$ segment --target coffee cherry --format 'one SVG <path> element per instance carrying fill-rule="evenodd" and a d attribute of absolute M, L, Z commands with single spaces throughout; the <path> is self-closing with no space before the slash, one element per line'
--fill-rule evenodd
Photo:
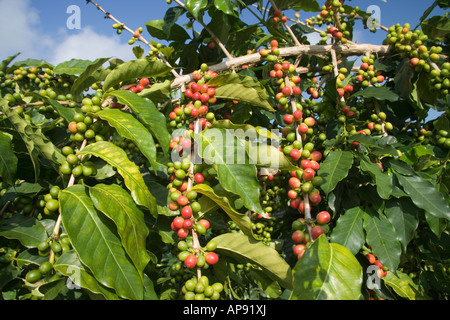
<path fill-rule="evenodd" d="M 206 261 L 209 265 L 213 265 L 217 263 L 219 259 L 218 255 L 214 252 L 207 252 L 205 256 Z"/>
<path fill-rule="evenodd" d="M 197 256 L 194 254 L 189 254 L 184 261 L 184 265 L 188 268 L 191 269 L 195 267 L 197 263 Z"/>
<path fill-rule="evenodd" d="M 331 219 L 331 218 L 330 214 L 326 211 L 322 211 L 318 213 L 316 217 L 317 222 L 322 225 L 325 224 L 327 224 Z"/>

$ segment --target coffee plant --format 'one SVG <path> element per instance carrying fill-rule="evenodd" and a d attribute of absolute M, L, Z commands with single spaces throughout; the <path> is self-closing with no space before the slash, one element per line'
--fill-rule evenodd
<path fill-rule="evenodd" d="M 406 23 L 376 29 L 368 24 L 371 17 L 349 1 L 313 0 L 159 0 L 168 10 L 163 18 L 131 28 L 93 1 L 86 2 L 103 13 L 118 34 L 130 34 L 129 43 L 137 59 L 129 61 L 106 57 L 94 61 L 75 59 L 54 65 L 42 60 L 15 61 L 19 54 L 7 58 L 0 63 L 0 300 L 52 299 L 208 300 L 389 299 L 448 299 L 450 291 L 450 240 L 448 224 L 450 217 L 450 106 L 449 15 L 428 17 L 433 7 L 449 8 L 447 1 L 436 1 L 415 28 Z M 353 33 L 358 28 L 386 34 L 383 45 L 353 43 Z M 308 34 L 319 34 L 320 42 L 310 44 Z M 246 23 L 243 13 L 252 15 L 257 23 Z M 306 19 L 296 11 L 311 13 Z"/>

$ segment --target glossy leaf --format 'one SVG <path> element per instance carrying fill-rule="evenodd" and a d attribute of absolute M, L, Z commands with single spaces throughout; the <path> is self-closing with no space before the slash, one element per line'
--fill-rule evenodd
<path fill-rule="evenodd" d="M 216 252 L 220 255 L 229 256 L 239 261 L 248 262 L 255 264 L 262 268 L 267 276 L 276 281 L 282 286 L 287 289 L 292 289 L 292 272 L 290 267 L 277 251 L 261 242 L 240 233 L 226 233 L 212 239 L 217 243 Z"/>
<path fill-rule="evenodd" d="M 314 242 L 305 252 L 300 260 L 296 264 L 293 270 L 293 290 L 289 299 L 292 300 L 357 300 L 362 298 L 361 292 L 361 288 L 363 277 L 361 265 L 351 252 L 345 247 L 339 244 L 333 243 L 329 243 L 325 235 L 321 235 Z"/>
<path fill-rule="evenodd" d="M 401 245 L 397 237 L 396 231 L 388 219 L 370 209 L 364 216 L 364 229 L 366 232 L 366 243 L 371 246 L 374 255 L 379 259 L 382 264 L 392 271 L 395 271 L 400 262 L 401 249 Z"/>
<path fill-rule="evenodd" d="M 4 99 L 0 99 L 0 109 L 8 118 L 8 119 L 22 139 L 27 148 L 32 161 L 35 172 L 35 180 L 37 181 L 40 171 L 40 164 L 39 157 L 42 157 L 48 160 L 55 170 L 58 170 L 60 163 L 64 162 L 65 158 L 60 151 L 43 133 L 41 129 L 33 126 L 25 119 L 20 116 L 8 106 L 8 104 Z"/>
<path fill-rule="evenodd" d="M 423 295 L 418 285 L 406 274 L 400 271 L 396 271 L 395 273 L 388 271 L 387 274 L 383 279 L 386 285 L 387 286 L 392 288 L 400 297 L 411 300 L 418 300 L 429 299 Z"/>
<path fill-rule="evenodd" d="M 226 212 L 228 216 L 232 219 L 243 233 L 247 235 L 252 235 L 252 223 L 249 217 L 245 214 L 237 212 L 230 202 L 228 197 L 221 196 L 215 193 L 214 189 L 209 186 L 205 184 L 197 184 L 192 187 L 192 191 L 193 190 L 205 196 L 210 199 Z"/>
<path fill-rule="evenodd" d="M 416 206 L 424 210 L 434 216 L 450 220 L 450 206 L 443 196 L 431 182 L 427 181 L 416 175 L 412 176 L 405 176 L 401 174 L 395 174 L 400 184 Z"/>
<path fill-rule="evenodd" d="M 36 98 L 44 103 L 52 105 L 54 109 L 58 112 L 61 117 L 65 119 L 68 123 L 72 122 L 75 114 L 76 113 L 76 109 L 61 105 L 57 100 L 51 99 L 34 92 L 31 92 L 26 95 Z"/>
<path fill-rule="evenodd" d="M 17 169 L 18 160 L 12 149 L 12 145 L 10 137 L 0 132 L 0 177 L 4 181 L 11 185 L 14 184 L 15 176 Z"/>
<path fill-rule="evenodd" d="M 397 94 L 386 87 L 368 87 L 364 89 L 356 92 L 349 98 L 357 97 L 370 98 L 374 98 L 381 101 L 386 100 L 392 102 L 396 102 L 399 98 Z"/>
<path fill-rule="evenodd" d="M 71 91 L 72 95 L 75 97 L 82 93 L 82 92 L 90 87 L 93 83 L 104 80 L 109 71 L 101 68 L 103 64 L 111 58 L 99 58 L 94 61 L 88 65 L 82 73 L 77 77 L 72 86 Z"/>
<path fill-rule="evenodd" d="M 217 172 L 220 183 L 224 189 L 241 197 L 247 209 L 262 214 L 264 214 L 259 201 L 259 185 L 256 175 L 257 173 L 255 165 L 250 163 L 244 147 L 233 135 L 229 135 L 225 130 L 213 129 L 209 129 L 194 137 L 199 147 L 199 151 L 200 155 L 207 163 L 212 164 L 217 168 Z"/>
<path fill-rule="evenodd" d="M 163 76 L 170 72 L 171 68 L 162 62 L 156 60 L 148 57 L 144 57 L 139 59 L 134 60 L 121 64 L 111 71 L 105 79 L 103 86 L 103 89 L 105 92 L 110 88 L 122 82 L 122 81 L 145 77 L 156 77 Z"/>
<path fill-rule="evenodd" d="M 223 12 L 228 15 L 232 15 L 233 16 L 238 17 L 235 11 L 234 5 L 233 4 L 231 0 L 214 0 L 214 4 L 217 9 Z"/>
<path fill-rule="evenodd" d="M 120 300 L 120 298 L 111 290 L 103 286 L 99 283 L 97 281 L 87 268 L 82 264 L 74 250 L 70 250 L 70 251 L 63 253 L 58 259 L 54 265 L 54 269 L 58 272 L 67 277 L 70 278 L 71 283 L 66 280 L 66 286 L 68 282 L 70 286 L 83 288 L 88 290 L 95 294 L 99 294 L 108 300 Z"/>
<path fill-rule="evenodd" d="M 374 178 L 377 191 L 378 195 L 383 199 L 389 199 L 391 195 L 393 188 L 393 182 L 391 174 L 388 172 L 382 172 L 379 165 L 375 163 L 370 162 L 366 156 L 360 156 L 360 166 L 361 170 L 367 172 Z"/>
<path fill-rule="evenodd" d="M 243 102 L 253 106 L 257 106 L 270 111 L 275 111 L 268 101 L 268 95 L 265 89 L 261 84 L 261 83 L 249 76 L 242 75 L 235 73 L 227 73 L 225 74 L 221 74 L 211 79 L 208 83 L 208 85 L 217 86 L 215 96 L 222 99 L 235 100 Z"/>
<path fill-rule="evenodd" d="M 84 186 L 78 185 L 74 185 L 62 191 L 59 198 L 62 222 L 72 245 L 82 263 L 90 269 L 97 280 L 103 285 L 114 289 L 119 296 L 129 299 L 142 299 L 143 295 L 143 284 L 138 272 L 130 260 L 125 251 L 118 236 L 113 231 L 112 222 L 97 211 Z"/>
<path fill-rule="evenodd" d="M 168 34 L 165 33 L 163 28 L 164 24 L 164 20 L 152 20 L 144 24 L 146 26 L 147 30 L 152 37 L 162 40 L 168 40 L 179 41 L 183 43 L 191 37 L 189 35 L 184 28 L 177 24 L 173 24 L 170 29 Z"/>
<path fill-rule="evenodd" d="M 113 220 L 117 227 L 117 231 L 121 239 L 124 248 L 130 257 L 141 276 L 145 267 L 149 262 L 150 258 L 146 250 L 146 241 L 149 231 L 145 223 L 144 216 L 128 193 L 118 185 L 112 185 L 98 184 L 89 189 L 89 193 L 96 209 L 102 212 L 112 220 Z"/>
<path fill-rule="evenodd" d="M 111 126 L 115 128 L 122 138 L 126 138 L 134 142 L 142 153 L 148 160 L 151 166 L 157 171 L 156 160 L 156 148 L 153 137 L 147 129 L 131 114 L 118 109 L 106 109 L 96 113 L 100 118 L 107 121 Z"/>
<path fill-rule="evenodd" d="M 170 87 L 172 82 L 171 80 L 167 80 L 161 83 L 157 83 L 153 84 L 150 88 L 147 88 L 138 93 L 139 96 L 150 99 L 153 103 L 157 103 L 165 101 L 169 95 L 171 91 Z"/>
<path fill-rule="evenodd" d="M 37 247 L 40 242 L 47 240 L 48 236 L 46 231 L 43 225 L 37 219 L 33 217 L 29 217 L 21 214 L 15 214 L 10 218 L 4 219 L 0 225 L 0 235 L 8 239 L 15 239 L 20 241 L 22 245 L 28 248 L 33 248 Z"/>
<path fill-rule="evenodd" d="M 135 114 L 139 119 L 159 142 L 164 152 L 168 153 L 171 136 L 167 130 L 166 119 L 164 115 L 158 110 L 152 101 L 137 95 L 132 92 L 124 90 L 110 92 L 110 95 L 117 97 L 120 103 L 128 106 Z"/>
<path fill-rule="evenodd" d="M 206 0 L 186 0 L 186 6 L 190 13 L 197 19 L 199 15 L 199 12 L 205 8 L 207 7 L 208 1 Z"/>
<path fill-rule="evenodd" d="M 137 166 L 129 160 L 125 152 L 119 147 L 110 142 L 102 141 L 89 145 L 79 152 L 82 154 L 89 154 L 101 158 L 117 169 L 118 173 L 123 177 L 126 186 L 130 191 L 133 198 L 136 203 L 145 207 L 150 210 L 150 212 L 155 218 L 157 215 L 156 201 L 155 199 L 148 190 L 143 179 L 142 175 L 139 170 L 139 167 Z"/>
<path fill-rule="evenodd" d="M 308 11 L 312 11 L 316 12 L 320 11 L 320 7 L 319 3 L 315 0 L 275 0 L 274 2 L 280 10 L 288 9 Z"/>
<path fill-rule="evenodd" d="M 323 178 L 323 182 L 320 187 L 326 195 L 330 193 L 336 186 L 339 182 L 347 176 L 349 171 L 353 164 L 353 154 L 349 151 L 334 150 L 336 151 L 330 151 L 323 162 L 322 162 L 318 171 L 318 175 Z"/>
<path fill-rule="evenodd" d="M 15 54 L 11 56 L 10 56 L 2 61 L 0 64 L 0 71 L 5 72 L 6 72 L 8 66 L 16 57 L 20 55 L 20 52 L 19 52 Z"/>
<path fill-rule="evenodd" d="M 419 223 L 419 218 L 418 218 L 420 211 L 411 201 L 408 197 L 402 197 L 398 199 L 393 198 L 386 202 L 384 212 L 386 216 L 389 220 L 395 229 L 397 236 L 398 240 L 401 242 L 403 250 L 406 251 L 406 247 L 412 239 L 417 228 Z"/>
<path fill-rule="evenodd" d="M 54 74 L 57 75 L 65 74 L 70 75 L 79 75 L 83 73 L 89 65 L 91 65 L 93 62 L 89 60 L 77 59 L 70 59 L 72 60 L 62 62 L 57 65 L 54 69 Z"/>
<path fill-rule="evenodd" d="M 365 242 L 365 236 L 363 226 L 363 219 L 365 212 L 363 208 L 359 207 L 355 207 L 350 209 L 346 210 L 344 214 L 340 216 L 336 223 L 336 227 L 332 231 L 330 240 L 334 243 L 340 244 L 344 246 L 354 254 L 358 253 L 361 248 Z"/>

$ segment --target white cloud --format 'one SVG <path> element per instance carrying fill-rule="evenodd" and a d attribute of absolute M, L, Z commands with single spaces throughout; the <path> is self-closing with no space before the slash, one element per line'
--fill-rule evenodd
<path fill-rule="evenodd" d="M 31 0 L 0 0 L 0 20 L 2 24 L 0 28 L 0 61 L 18 52 L 22 52 L 20 56 L 16 58 L 17 62 L 28 58 L 41 59 L 45 60 L 55 65 L 61 62 L 69 60 L 73 58 L 94 60 L 101 57 L 110 57 L 119 58 L 126 61 L 136 58 L 132 52 L 132 46 L 120 42 L 120 36 L 116 35 L 102 35 L 96 32 L 93 26 L 84 26 L 79 30 L 68 30 L 65 26 L 60 28 L 55 32 L 47 31 L 41 26 L 41 18 L 38 10 L 33 7 Z M 128 35 L 122 35 L 123 38 Z"/>
<path fill-rule="evenodd" d="M 94 60 L 103 57 L 113 57 L 122 59 L 126 61 L 135 58 L 130 45 L 121 43 L 119 37 L 101 35 L 95 32 L 92 27 L 86 26 L 81 29 L 79 33 L 71 35 L 62 35 L 62 40 L 59 41 L 53 52 L 49 61 L 55 65 L 61 62 L 69 60 L 73 58 L 78 59 L 83 59 Z"/>
<path fill-rule="evenodd" d="M 22 52 L 20 59 L 31 58 L 37 58 L 50 47 L 55 43 L 50 37 L 43 34 L 39 27 L 40 22 L 39 13 L 36 9 L 32 8 L 30 0 L 0 0 L 0 20 L 2 24 L 0 31 L 0 60 L 4 59 L 8 56 L 12 55 L 18 52 Z"/>

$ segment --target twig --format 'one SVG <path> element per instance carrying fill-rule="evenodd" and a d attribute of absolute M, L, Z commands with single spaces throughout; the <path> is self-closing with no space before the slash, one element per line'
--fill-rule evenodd
<path fill-rule="evenodd" d="M 86 0 L 91 3 L 104 13 L 106 17 L 121 25 L 125 30 L 134 35 L 134 31 L 121 22 L 113 16 L 108 12 L 106 11 L 99 5 L 92 0 Z M 158 53 L 158 58 L 159 58 L 168 66 L 172 68 L 171 70 L 172 74 L 176 77 L 180 76 L 179 75 L 172 67 L 170 64 L 164 57 L 161 53 Z M 149 42 L 141 35 L 139 35 L 138 40 L 144 43 L 152 49 L 155 49 L 153 45 Z"/>
<path fill-rule="evenodd" d="M 61 213 L 59 214 L 52 232 L 52 238 L 58 238 L 59 232 L 61 225 L 62 220 Z M 73 186 L 75 182 L 75 177 L 72 173 L 71 175 L 67 186 L 67 188 Z M 50 252 L 49 261 L 52 262 L 53 262 L 55 253 L 54 255 L 54 253 L 52 249 Z M 80 151 L 86 146 L 87 142 L 87 140 L 85 139 L 80 147 Z M 81 159 L 81 155 L 78 155 L 78 158 Z"/>
<path fill-rule="evenodd" d="M 290 35 L 292 39 L 293 39 L 296 46 L 300 46 L 301 45 L 297 38 L 290 27 L 286 24 L 288 23 L 282 22 L 283 25 Z M 272 6 L 275 10 L 278 10 L 278 8 L 274 1 L 272 0 L 270 0 L 270 2 Z"/>
<path fill-rule="evenodd" d="M 353 55 L 360 55 L 364 54 L 368 51 L 382 55 L 389 53 L 389 45 L 358 44 L 348 43 L 344 45 L 343 44 L 311 45 L 304 45 L 280 48 L 280 56 L 284 57 L 287 56 L 312 55 L 325 54 L 330 54 L 332 48 L 336 54 Z M 257 63 L 261 61 L 261 57 L 259 53 L 253 53 L 222 62 L 211 66 L 208 68 L 215 72 L 219 72 L 232 69 L 243 65 Z M 193 77 L 192 73 L 178 77 L 171 85 L 172 90 L 173 89 L 181 87 L 183 83 L 186 83 L 192 81 Z"/>
<path fill-rule="evenodd" d="M 204 24 L 201 20 L 194 17 L 198 23 L 200 23 L 205 30 L 210 34 L 212 38 L 217 44 L 227 57 L 229 59 L 233 59 L 233 57 L 228 51 L 220 40 L 212 31 L 208 26 Z M 176 3 L 185 9 L 192 14 L 192 12 L 188 9 L 184 3 L 179 0 L 174 0 Z"/>

